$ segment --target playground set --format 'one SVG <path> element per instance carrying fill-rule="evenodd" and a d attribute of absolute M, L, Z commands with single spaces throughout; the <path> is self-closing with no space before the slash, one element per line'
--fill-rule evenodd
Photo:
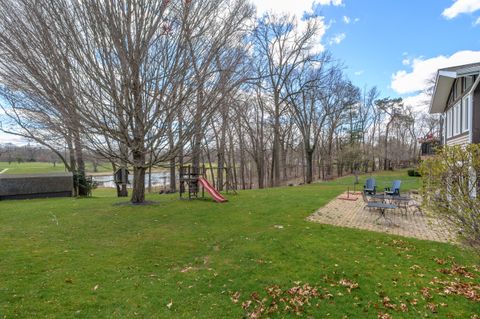
<path fill-rule="evenodd" d="M 180 166 L 179 177 L 180 184 L 179 193 L 181 199 L 197 199 L 204 198 L 204 192 L 207 191 L 212 197 L 216 202 L 221 203 L 228 201 L 211 185 L 209 181 L 205 178 L 206 172 L 205 166 L 202 166 L 201 168 L 189 166 Z"/>

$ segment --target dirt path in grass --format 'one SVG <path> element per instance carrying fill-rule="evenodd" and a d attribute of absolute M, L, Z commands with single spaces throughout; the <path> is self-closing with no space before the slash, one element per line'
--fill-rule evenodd
<path fill-rule="evenodd" d="M 361 195 L 350 195 L 350 200 L 341 200 L 348 195 L 345 193 L 336 198 L 307 218 L 309 221 L 347 227 L 387 233 L 406 237 L 443 242 L 451 242 L 454 237 L 437 219 L 431 218 L 425 215 L 415 206 L 409 207 L 406 211 L 398 209 L 392 210 L 387 210 L 385 213 L 391 222 L 381 218 L 377 210 L 366 208 Z"/>
<path fill-rule="evenodd" d="M 4 168 L 1 172 L 0 170 L 0 174 L 2 174 L 9 170 L 7 167 L 5 170 Z"/>

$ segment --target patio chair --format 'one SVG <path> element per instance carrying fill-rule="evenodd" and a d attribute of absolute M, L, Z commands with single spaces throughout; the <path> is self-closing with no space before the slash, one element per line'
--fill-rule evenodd
<path fill-rule="evenodd" d="M 385 193 L 386 195 L 395 196 L 400 196 L 400 190 L 401 182 L 400 180 L 396 180 L 392 182 L 392 187 L 389 187 L 385 188 Z"/>
<path fill-rule="evenodd" d="M 362 198 L 365 204 L 364 209 L 367 208 L 371 209 L 372 207 L 369 206 L 369 204 L 376 203 L 381 203 L 382 201 L 381 199 L 373 197 L 371 197 L 365 192 L 362 193 Z"/>
<path fill-rule="evenodd" d="M 368 178 L 365 183 L 364 188 L 364 193 L 369 195 L 374 194 L 376 194 L 376 182 L 374 178 Z"/>

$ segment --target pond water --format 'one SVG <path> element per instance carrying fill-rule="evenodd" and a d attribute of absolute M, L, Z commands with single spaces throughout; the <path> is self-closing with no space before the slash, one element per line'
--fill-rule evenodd
<path fill-rule="evenodd" d="M 92 177 L 93 181 L 97 183 L 98 187 L 109 188 L 116 188 L 114 181 L 113 175 L 97 175 Z M 169 183 L 169 173 L 163 172 L 152 172 L 151 177 L 152 186 L 167 186 Z M 133 184 L 133 175 L 129 174 L 129 181 L 128 188 L 131 188 Z M 149 178 L 147 173 L 145 177 L 145 186 L 148 186 L 148 182 Z"/>

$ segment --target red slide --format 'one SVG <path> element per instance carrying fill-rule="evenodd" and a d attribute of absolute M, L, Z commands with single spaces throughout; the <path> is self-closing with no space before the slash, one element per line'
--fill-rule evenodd
<path fill-rule="evenodd" d="M 217 203 L 227 202 L 227 200 L 214 188 L 212 186 L 205 178 L 201 177 L 199 178 L 199 182 L 204 188 L 213 198 Z"/>

